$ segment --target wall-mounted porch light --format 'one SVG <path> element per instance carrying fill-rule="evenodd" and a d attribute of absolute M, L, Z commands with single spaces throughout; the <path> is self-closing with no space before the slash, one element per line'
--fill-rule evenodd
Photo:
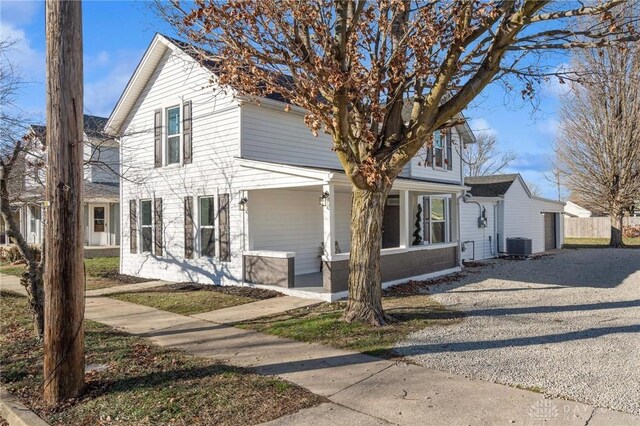
<path fill-rule="evenodd" d="M 244 212 L 247 211 L 247 207 L 248 201 L 247 197 L 243 197 L 239 200 L 238 204 L 239 210 Z"/>
<path fill-rule="evenodd" d="M 328 191 L 324 191 L 320 197 L 319 198 L 319 204 L 324 207 L 328 206 L 329 202 L 329 197 L 330 195 Z"/>

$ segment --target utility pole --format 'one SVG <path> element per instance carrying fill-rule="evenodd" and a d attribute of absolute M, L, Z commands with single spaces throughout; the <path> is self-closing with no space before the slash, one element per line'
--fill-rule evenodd
<path fill-rule="evenodd" d="M 46 199 L 49 205 L 46 210 L 45 261 L 44 399 L 49 404 L 55 404 L 66 399 L 78 396 L 84 386 L 84 276 L 82 227 L 83 171 L 83 77 L 82 25 L 81 2 L 66 0 L 46 0 L 46 115 L 47 135 Z"/>

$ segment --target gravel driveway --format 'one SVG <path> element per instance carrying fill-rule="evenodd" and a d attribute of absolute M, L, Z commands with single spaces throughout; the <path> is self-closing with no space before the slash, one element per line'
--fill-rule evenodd
<path fill-rule="evenodd" d="M 548 394 L 640 415 L 640 250 L 597 249 L 564 250 L 533 260 L 493 260 L 485 266 L 466 269 L 466 276 L 457 282 L 433 286 L 430 290 L 435 300 L 451 308 L 462 311 L 468 316 L 458 324 L 444 327 L 433 327 L 414 333 L 398 345 L 397 351 L 424 366 L 480 379 L 541 391 Z"/>

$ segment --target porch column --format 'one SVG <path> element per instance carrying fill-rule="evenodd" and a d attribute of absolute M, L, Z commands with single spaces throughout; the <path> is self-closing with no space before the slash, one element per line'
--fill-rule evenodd
<path fill-rule="evenodd" d="M 407 248 L 411 246 L 411 234 L 410 236 L 411 217 L 412 211 L 410 201 L 410 195 L 409 190 L 400 190 L 399 198 L 400 210 L 399 212 L 400 216 L 400 247 Z"/>
<path fill-rule="evenodd" d="M 323 212 L 324 249 L 324 255 L 330 260 L 333 256 L 335 252 L 335 210 L 336 206 L 335 201 L 335 194 L 334 192 L 335 188 L 333 184 L 326 184 L 322 186 L 322 192 L 329 194 L 326 202 L 326 206 L 322 206 Z"/>

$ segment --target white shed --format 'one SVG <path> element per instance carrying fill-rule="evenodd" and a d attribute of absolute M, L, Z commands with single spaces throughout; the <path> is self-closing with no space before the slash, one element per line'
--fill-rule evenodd
<path fill-rule="evenodd" d="M 519 174 L 499 175 L 465 178 L 465 186 L 470 188 L 461 204 L 461 256 L 463 260 L 478 260 L 510 254 L 507 249 L 507 239 L 514 238 L 531 239 L 531 253 L 538 253 L 562 247 L 563 241 L 563 222 L 561 217 L 565 203 L 533 196 Z"/>

